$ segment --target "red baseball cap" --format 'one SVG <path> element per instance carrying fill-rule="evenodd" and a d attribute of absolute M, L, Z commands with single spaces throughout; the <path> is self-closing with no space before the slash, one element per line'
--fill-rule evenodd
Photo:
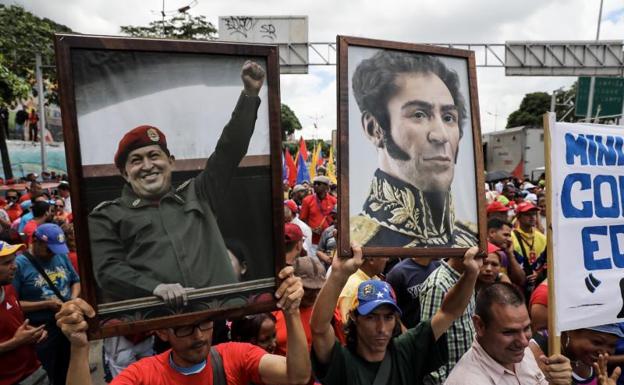
<path fill-rule="evenodd" d="M 304 236 L 300 228 L 296 224 L 290 223 L 286 223 L 284 227 L 284 241 L 287 242 L 294 242 L 302 240 Z"/>
<path fill-rule="evenodd" d="M 284 203 L 284 205 L 288 207 L 293 213 L 298 213 L 299 210 L 297 205 L 295 201 L 294 203 L 294 200 L 285 200 Z"/>
<path fill-rule="evenodd" d="M 142 125 L 137 127 L 136 127 L 125 134 L 119 143 L 117 151 L 114 158 L 114 162 L 118 169 L 123 169 L 125 165 L 128 156 L 130 152 L 139 148 L 154 145 L 159 145 L 166 154 L 170 155 L 167 144 L 165 135 L 156 127 L 148 125 Z"/>
<path fill-rule="evenodd" d="M 539 211 L 539 208 L 530 202 L 526 201 L 520 203 L 516 206 L 515 210 L 517 214 L 520 214 L 532 211 Z"/>
<path fill-rule="evenodd" d="M 506 212 L 510 209 L 507 206 L 502 203 L 498 201 L 494 201 L 488 205 L 486 210 L 489 215 L 489 213 L 498 212 Z"/>

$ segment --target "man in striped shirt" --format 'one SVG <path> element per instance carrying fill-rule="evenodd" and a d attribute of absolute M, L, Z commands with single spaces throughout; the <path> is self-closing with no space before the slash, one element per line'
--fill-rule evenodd
<path fill-rule="evenodd" d="M 455 365 L 461 357 L 471 346 L 475 334 L 475 330 L 471 318 L 475 310 L 475 299 L 473 294 L 461 317 L 456 319 L 446 333 L 448 352 L 448 361 L 439 368 L 424 378 L 424 385 L 442 385 Z M 440 266 L 423 282 L 419 297 L 421 308 L 421 320 L 431 319 L 441 307 L 444 298 L 447 293 L 458 281 L 465 269 L 461 258 L 451 258 L 447 261 L 442 261 Z"/>

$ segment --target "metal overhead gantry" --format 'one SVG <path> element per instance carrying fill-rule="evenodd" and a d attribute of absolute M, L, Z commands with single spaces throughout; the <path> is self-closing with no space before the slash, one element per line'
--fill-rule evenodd
<path fill-rule="evenodd" d="M 432 45 L 475 51 L 476 67 L 499 68 L 505 68 L 507 76 L 624 76 L 624 47 L 621 39 L 611 41 L 554 41 L 544 42 L 532 41 L 497 43 L 432 43 Z M 336 65 L 336 42 L 309 42 L 308 47 L 308 65 Z M 291 45 L 285 45 L 289 50 Z"/>

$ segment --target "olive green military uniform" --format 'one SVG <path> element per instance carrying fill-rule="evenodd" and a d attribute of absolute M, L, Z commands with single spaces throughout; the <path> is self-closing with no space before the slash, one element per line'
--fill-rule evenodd
<path fill-rule="evenodd" d="M 93 269 L 103 300 L 108 301 L 150 296 L 156 286 L 162 283 L 179 283 L 185 287 L 199 288 L 234 283 L 236 279 L 223 238 L 218 227 L 215 211 L 226 192 L 230 180 L 238 165 L 246 153 L 256 120 L 260 99 L 241 94 L 230 121 L 225 127 L 213 154 L 208 159 L 204 170 L 194 178 L 185 182 L 176 189 L 172 189 L 156 203 L 138 198 L 128 183 L 124 186 L 121 197 L 113 201 L 103 203 L 94 209 L 89 218 Z"/>
<path fill-rule="evenodd" d="M 443 211 L 440 215 L 441 219 L 438 223 L 434 223 L 434 216 L 424 193 L 413 186 L 402 181 L 378 169 L 375 173 L 368 196 L 364 204 L 362 213 L 350 219 L 350 230 L 351 240 L 365 246 L 372 246 L 383 247 L 387 246 L 404 247 L 470 247 L 478 244 L 476 224 L 455 220 L 452 198 L 450 192 L 446 195 Z"/>

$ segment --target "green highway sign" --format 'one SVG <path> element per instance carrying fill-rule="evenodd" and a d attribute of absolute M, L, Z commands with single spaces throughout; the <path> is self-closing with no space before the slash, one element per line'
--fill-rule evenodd
<path fill-rule="evenodd" d="M 620 116 L 622 112 L 624 101 L 624 78 L 606 77 L 595 77 L 594 96 L 592 106 L 592 117 L 598 117 Z M 578 117 L 585 117 L 587 113 L 589 95 L 590 91 L 590 77 L 579 77 L 576 96 L 575 109 L 575 115 Z"/>

